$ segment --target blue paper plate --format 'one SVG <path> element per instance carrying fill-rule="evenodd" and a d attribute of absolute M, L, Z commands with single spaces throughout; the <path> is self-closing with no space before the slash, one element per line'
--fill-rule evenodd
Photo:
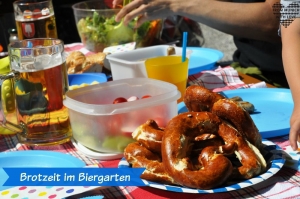
<path fill-rule="evenodd" d="M 217 61 L 218 61 L 223 57 L 223 53 L 220 51 L 213 49 L 208 48 L 192 47 L 187 47 L 188 50 L 192 50 L 192 52 L 189 58 L 189 75 L 192 75 L 200 72 L 204 70 L 208 70 L 212 69 L 215 65 Z"/>
<path fill-rule="evenodd" d="M 1 152 L 0 155 L 0 168 L 7 167 L 81 167 L 85 166 L 85 163 L 79 159 L 71 155 L 66 154 L 58 152 L 47 151 L 39 150 L 29 150 L 27 151 L 23 151 Z"/>
<path fill-rule="evenodd" d="M 290 117 L 292 113 L 293 107 L 293 102 L 290 90 L 289 89 L 271 88 L 255 88 L 251 89 L 240 89 L 225 91 L 221 93 L 229 98 L 235 96 L 239 96 L 245 101 L 252 103 L 255 107 L 255 112 L 251 116 L 263 138 L 268 138 L 285 135 L 289 134 L 290 127 L 289 123 Z M 178 113 L 187 112 L 187 110 L 184 103 L 182 102 L 178 104 Z"/>
<path fill-rule="evenodd" d="M 5 189 L 12 188 L 7 186 L 3 187 L 2 184 L 7 180 L 7 175 L 2 168 L 11 167 L 24 167 L 31 168 L 35 167 L 39 168 L 48 167 L 54 168 L 55 167 L 59 168 L 63 167 L 67 168 L 74 167 L 83 167 L 87 165 L 84 162 L 74 156 L 62 153 L 49 151 L 38 150 L 28 151 L 23 151 L 1 152 L 0 155 L 0 191 Z"/>
<path fill-rule="evenodd" d="M 146 186 L 173 192 L 188 193 L 212 193 L 225 192 L 237 190 L 254 185 L 260 183 L 276 174 L 283 166 L 285 162 L 285 156 L 281 148 L 274 143 L 268 140 L 263 140 L 263 144 L 265 145 L 264 150 L 261 154 L 265 157 L 268 166 L 268 170 L 266 172 L 247 180 L 242 180 L 239 182 L 234 182 L 230 185 L 225 185 L 225 186 L 213 189 L 205 190 L 188 188 L 179 186 L 175 186 L 158 183 L 142 179 Z M 131 168 L 131 165 L 127 162 L 125 158 L 122 158 L 118 165 L 119 168 Z"/>
<path fill-rule="evenodd" d="M 84 83 L 89 84 L 90 84 L 95 81 L 99 82 L 100 83 L 107 82 L 107 78 L 105 74 L 103 73 L 84 73 L 80 74 L 69 74 L 68 76 L 69 86 L 78 85 L 80 85 Z"/>

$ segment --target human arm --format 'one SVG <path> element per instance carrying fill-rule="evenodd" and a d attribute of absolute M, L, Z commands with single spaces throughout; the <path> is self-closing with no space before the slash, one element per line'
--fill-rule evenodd
<path fill-rule="evenodd" d="M 283 45 L 282 51 L 283 63 L 285 72 L 289 86 L 291 90 L 294 103 L 294 107 L 290 121 L 290 131 L 289 138 L 291 146 L 295 151 L 297 148 L 297 140 L 300 141 L 300 82 L 300 18 L 296 18 L 290 25 L 285 28 L 283 25 L 281 28 L 282 45 Z"/>
<path fill-rule="evenodd" d="M 277 30 L 279 26 L 279 21 L 273 13 L 272 6 L 279 0 L 266 0 L 265 2 L 249 3 L 240 3 L 212 0 L 191 0 L 187 1 L 177 0 L 134 0 L 122 9 L 117 15 L 116 20 L 119 21 L 124 17 L 124 23 L 126 24 L 135 17 L 139 17 L 137 26 L 148 20 L 163 18 L 174 15 L 179 15 L 187 17 L 198 22 L 206 25 L 228 34 L 241 37 L 272 42 L 280 42 L 280 39 L 277 34 Z M 123 0 L 114 0 L 115 5 L 116 4 Z"/>

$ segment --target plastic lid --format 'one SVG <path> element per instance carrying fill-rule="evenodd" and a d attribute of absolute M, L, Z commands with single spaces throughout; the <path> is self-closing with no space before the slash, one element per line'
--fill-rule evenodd
<path fill-rule="evenodd" d="M 123 157 L 123 153 L 103 153 L 89 149 L 90 148 L 87 148 L 75 140 L 73 139 L 72 138 L 72 142 L 76 149 L 86 156 L 93 159 L 104 160 L 108 160 L 121 159 Z"/>
<path fill-rule="evenodd" d="M 74 110 L 83 114 L 92 115 L 112 115 L 116 114 L 125 113 L 136 110 L 149 107 L 156 106 L 171 102 L 176 101 L 180 98 L 180 93 L 175 85 L 163 81 L 146 78 L 129 78 L 93 85 L 73 90 L 67 92 L 66 97 L 63 103 L 68 108 Z M 152 92 L 157 91 L 156 95 L 154 95 L 150 98 L 130 102 L 115 104 L 106 104 L 108 103 L 99 104 L 85 101 L 94 98 L 100 99 L 100 97 L 109 96 L 108 92 L 109 93 L 120 93 L 117 95 L 122 95 L 121 92 L 126 93 L 131 96 L 136 95 L 136 93 L 129 94 L 129 90 L 131 93 L 137 89 L 139 89 L 139 91 L 148 92 L 140 95 L 148 94 L 152 96 Z M 109 100 L 113 102 L 113 99 Z M 81 96 L 85 96 L 84 98 Z M 96 93 L 98 96 L 97 98 Z"/>

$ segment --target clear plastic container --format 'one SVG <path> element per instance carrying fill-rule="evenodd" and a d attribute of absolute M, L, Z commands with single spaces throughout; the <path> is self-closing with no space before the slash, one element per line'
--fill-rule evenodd
<path fill-rule="evenodd" d="M 81 144 L 90 149 L 101 152 L 107 152 L 122 153 L 127 144 L 133 141 L 130 134 L 140 125 L 144 123 L 149 119 L 153 119 L 161 126 L 166 126 L 168 121 L 178 114 L 177 100 L 181 97 L 175 85 L 162 81 L 145 78 L 130 78 L 103 83 L 81 88 L 67 92 L 64 104 L 69 110 L 69 113 L 74 139 Z M 137 96 L 139 99 L 135 101 L 113 104 L 114 98 L 123 97 L 127 99 L 132 96 Z M 145 95 L 150 95 L 150 98 L 140 99 Z"/>

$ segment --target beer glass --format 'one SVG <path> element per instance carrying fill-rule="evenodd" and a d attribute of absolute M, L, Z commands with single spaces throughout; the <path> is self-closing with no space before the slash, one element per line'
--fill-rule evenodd
<path fill-rule="evenodd" d="M 8 108 L 10 109 L 15 108 L 17 124 L 7 119 L 1 107 L 0 122 L 4 127 L 16 132 L 20 143 L 31 145 L 50 145 L 63 143 L 70 140 L 72 135 L 68 112 L 67 108 L 63 104 L 63 100 L 68 89 L 68 83 L 64 52 L 64 45 L 62 41 L 58 39 L 35 38 L 33 39 L 16 41 L 9 44 L 8 50 L 10 61 L 10 71 L 4 75 L 0 75 L 1 83 L 9 79 L 13 82 L 13 92 L 10 94 L 14 96 L 16 106 Z M 14 106 L 3 102 L 0 103 L 3 107 Z"/>
<path fill-rule="evenodd" d="M 18 35 L 19 40 L 35 38 L 57 38 L 57 30 L 54 12 L 53 6 L 51 0 L 20 0 L 13 3 L 15 19 Z"/>

